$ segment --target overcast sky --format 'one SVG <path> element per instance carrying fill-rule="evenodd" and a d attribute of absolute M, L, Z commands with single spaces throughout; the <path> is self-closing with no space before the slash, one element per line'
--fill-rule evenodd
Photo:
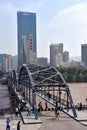
<path fill-rule="evenodd" d="M 49 59 L 50 51 L 50 44 L 55 43 L 63 43 L 64 47 L 64 51 L 65 50 L 69 51 L 71 57 L 72 56 L 80 56 L 81 54 L 81 44 L 87 43 L 87 0 L 0 0 L 0 54 L 5 53 L 13 55 L 16 55 L 17 53 L 17 11 L 23 11 L 32 12 L 36 13 L 37 21 L 37 56 L 40 57 L 48 57 Z"/>

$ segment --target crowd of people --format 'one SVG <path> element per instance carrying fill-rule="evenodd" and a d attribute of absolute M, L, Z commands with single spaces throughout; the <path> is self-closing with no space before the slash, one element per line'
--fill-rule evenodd
<path fill-rule="evenodd" d="M 15 108 L 15 117 L 19 117 L 18 116 L 23 109 L 26 105 L 26 103 L 24 102 L 22 102 L 18 104 Z M 7 118 L 6 123 L 6 130 L 10 130 L 11 122 L 10 118 Z M 18 121 L 17 126 L 17 130 L 20 130 L 20 121 Z"/>
<path fill-rule="evenodd" d="M 43 108 L 42 102 L 41 100 L 38 104 L 38 109 L 39 113 L 41 111 L 43 111 L 43 109 L 48 110 L 48 105 L 46 100 L 45 104 L 45 108 Z"/>
<path fill-rule="evenodd" d="M 60 115 L 59 111 L 61 110 L 61 104 L 58 102 L 56 102 L 55 111 L 55 117 L 58 118 L 59 121 L 59 113 Z M 41 100 L 38 104 L 38 112 L 39 112 L 43 111 L 43 105 Z M 44 105 L 45 105 L 44 110 L 48 110 L 48 107 L 47 100 Z"/>

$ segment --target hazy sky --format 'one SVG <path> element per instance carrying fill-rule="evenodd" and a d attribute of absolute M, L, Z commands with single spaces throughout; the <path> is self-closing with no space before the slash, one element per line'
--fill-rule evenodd
<path fill-rule="evenodd" d="M 69 52 L 71 57 L 72 56 L 80 56 L 81 54 L 81 44 L 86 43 L 87 43 L 87 0 L 0 0 L 0 54 L 3 53 L 11 54 L 12 55 L 16 55 L 17 53 L 17 11 L 23 11 L 32 12 L 36 13 L 37 17 L 37 56 L 42 57 L 49 57 L 50 53 L 50 44 L 53 43 L 63 43 L 64 45 L 64 50 L 70 51 Z"/>

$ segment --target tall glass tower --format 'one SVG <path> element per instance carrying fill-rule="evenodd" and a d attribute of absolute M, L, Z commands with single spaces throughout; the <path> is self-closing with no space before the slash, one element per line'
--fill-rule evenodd
<path fill-rule="evenodd" d="M 21 66 L 24 64 L 36 64 L 36 56 L 37 58 L 36 49 L 36 13 L 26 12 L 17 12 L 17 29 L 18 35 L 17 33 L 18 37 L 18 65 Z"/>

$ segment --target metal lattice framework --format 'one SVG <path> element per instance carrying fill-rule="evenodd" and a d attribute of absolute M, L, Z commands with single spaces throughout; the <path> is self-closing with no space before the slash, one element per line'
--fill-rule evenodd
<path fill-rule="evenodd" d="M 74 117 L 76 117 L 77 116 L 73 102 L 73 100 L 70 92 L 69 87 L 59 71 L 54 67 L 46 67 L 30 66 L 22 66 L 19 73 L 18 78 L 18 80 L 16 80 L 17 74 L 13 73 L 15 72 L 13 71 L 12 79 L 14 84 L 16 81 L 17 89 L 24 97 L 25 99 L 26 100 L 32 105 L 34 114 L 35 114 L 35 118 L 38 118 L 37 106 L 36 101 L 36 95 L 40 96 L 40 97 L 49 102 L 55 106 L 57 101 L 58 102 L 59 102 L 63 105 L 61 106 L 66 106 L 66 107 L 68 111 L 69 105 L 69 103 L 72 110 Z M 18 86 L 17 84 L 18 81 Z"/>

